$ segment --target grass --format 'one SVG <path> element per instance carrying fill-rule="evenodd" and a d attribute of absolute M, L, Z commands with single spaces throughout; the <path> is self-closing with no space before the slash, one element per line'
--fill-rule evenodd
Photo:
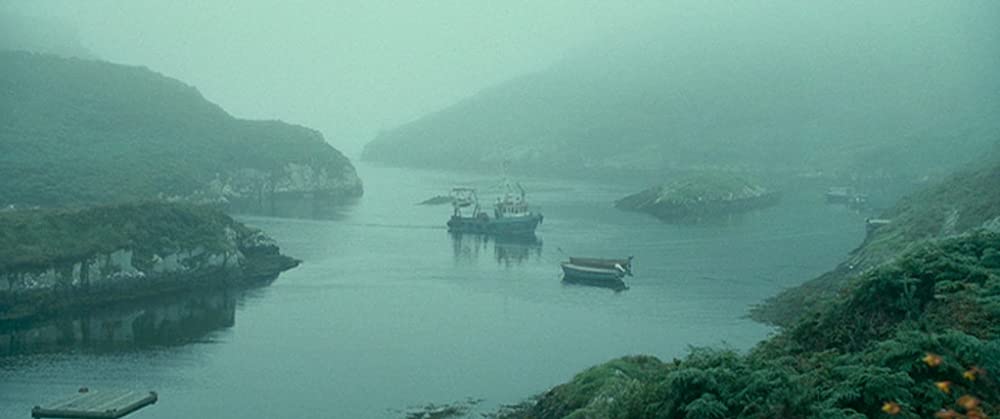
<path fill-rule="evenodd" d="M 139 203 L 93 207 L 79 210 L 31 210 L 0 212 L 0 271 L 46 267 L 63 262 L 73 262 L 122 248 L 131 249 L 142 255 L 162 254 L 181 249 L 191 249 L 201 246 L 210 251 L 224 250 L 231 244 L 225 230 L 230 229 L 237 233 L 246 232 L 247 228 L 223 213 L 212 208 L 182 204 L 144 202 Z"/>

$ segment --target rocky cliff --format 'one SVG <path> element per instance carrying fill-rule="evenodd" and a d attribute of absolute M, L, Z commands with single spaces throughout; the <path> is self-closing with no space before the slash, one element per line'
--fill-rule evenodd
<path fill-rule="evenodd" d="M 0 297 L 0 321 L 33 317 L 75 308 L 125 300 L 190 289 L 267 281 L 273 279 L 281 272 L 297 265 L 298 261 L 281 254 L 275 242 L 258 230 L 250 228 L 215 210 L 207 208 L 173 204 L 145 203 L 85 209 L 77 211 L 19 211 L 0 213 Z"/>
<path fill-rule="evenodd" d="M 98 61 L 0 50 L 0 207 L 68 207 L 159 198 L 200 202 L 221 202 L 233 200 L 263 200 L 278 196 L 301 196 L 341 200 L 362 195 L 362 184 L 349 160 L 326 142 L 318 131 L 278 121 L 253 121 L 236 118 L 203 97 L 195 88 L 147 69 Z"/>

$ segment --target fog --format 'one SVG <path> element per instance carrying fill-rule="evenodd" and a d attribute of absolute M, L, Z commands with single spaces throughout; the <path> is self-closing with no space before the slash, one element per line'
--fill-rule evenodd
<path fill-rule="evenodd" d="M 100 58 L 114 62 L 145 66 L 198 87 L 205 96 L 239 117 L 275 118 L 320 129 L 332 144 L 354 155 L 376 132 L 416 118 L 502 80 L 546 66 L 572 48 L 624 30 L 670 9 L 653 2 L 622 5 L 600 2 L 554 1 L 479 2 L 261 1 L 87 1 L 5 1 L 2 9 L 15 16 L 53 20 L 68 29 L 64 32 L 43 32 L 41 37 L 76 32 L 80 44 Z"/>
<path fill-rule="evenodd" d="M 118 63 L 141 65 L 196 86 L 208 98 L 239 117 L 283 120 L 320 129 L 332 144 L 354 157 L 377 133 L 420 117 L 505 80 L 545 68 L 570 56 L 624 54 L 633 49 L 709 51 L 696 59 L 709 59 L 730 47 L 741 56 L 760 54 L 759 62 L 777 64 L 796 51 L 818 49 L 834 55 L 852 55 L 863 72 L 879 75 L 878 68 L 866 68 L 866 60 L 912 63 L 917 75 L 943 76 L 943 82 L 964 84 L 961 79 L 980 79 L 997 65 L 997 51 L 982 50 L 998 43 L 999 8 L 991 2 L 711 2 L 651 2 L 511 1 L 507 2 L 233 1 L 44 1 L 0 1 L 6 20 L 23 24 L 7 26 L 8 43 L 21 39 L 28 47 L 66 53 L 65 45 L 78 44 L 95 57 Z M 823 69 L 823 61 L 812 62 L 810 70 Z M 29 31 L 32 36 L 15 36 L 18 30 Z"/>
<path fill-rule="evenodd" d="M 0 0 L 0 418 L 78 409 L 80 417 L 149 404 L 134 416 L 150 419 L 197 417 L 501 418 L 624 417 L 1000 417 L 1000 283 L 1000 1 L 876 1 L 391 1 Z"/>

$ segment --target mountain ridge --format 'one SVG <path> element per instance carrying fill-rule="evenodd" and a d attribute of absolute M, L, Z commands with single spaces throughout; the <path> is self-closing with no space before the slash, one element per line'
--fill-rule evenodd
<path fill-rule="evenodd" d="M 205 99 L 196 88 L 143 67 L 114 64 L 97 60 L 61 57 L 20 51 L 0 51 L 0 91 L 5 92 L 0 102 L 0 205 L 5 206 L 77 206 L 158 198 L 214 200 L 253 199 L 276 193 L 323 193 L 336 200 L 360 196 L 362 184 L 349 160 L 326 142 L 318 131 L 278 121 L 255 121 L 236 118 L 217 105 Z"/>

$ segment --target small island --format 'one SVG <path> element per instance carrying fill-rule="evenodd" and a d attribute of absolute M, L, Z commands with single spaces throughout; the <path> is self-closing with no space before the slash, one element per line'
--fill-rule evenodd
<path fill-rule="evenodd" d="M 22 320 L 77 309 L 189 290 L 269 282 L 282 272 L 298 265 L 300 261 L 281 254 L 276 242 L 260 231 L 242 224 L 213 207 L 153 202 L 66 210 L 28 210 L 0 212 L 0 321 Z"/>
<path fill-rule="evenodd" d="M 650 188 L 616 201 L 616 208 L 647 213 L 666 221 L 677 221 L 694 220 L 706 217 L 725 215 L 743 212 L 776 204 L 780 198 L 778 193 L 731 174 L 714 173 L 689 176 L 661 185 Z"/>

